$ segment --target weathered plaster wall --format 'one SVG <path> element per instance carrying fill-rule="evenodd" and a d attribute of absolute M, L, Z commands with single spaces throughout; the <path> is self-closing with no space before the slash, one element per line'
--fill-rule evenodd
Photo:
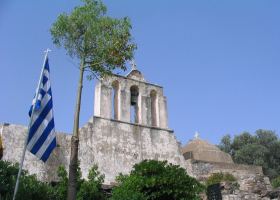
<path fill-rule="evenodd" d="M 133 165 L 145 159 L 167 160 L 172 163 L 185 166 L 184 158 L 180 152 L 179 145 L 172 131 L 167 129 L 153 128 L 146 126 L 132 124 L 119 121 L 106 119 L 98 117 L 94 117 L 86 126 L 81 129 L 80 136 L 80 149 L 79 154 L 81 161 L 81 167 L 82 171 L 87 172 L 94 163 L 98 164 L 100 171 L 106 175 L 106 182 L 114 182 L 115 177 L 121 172 L 124 173 L 129 173 Z"/>
<path fill-rule="evenodd" d="M 87 177 L 88 170 L 95 164 L 97 164 L 101 173 L 105 174 L 105 182 L 108 184 L 115 181 L 115 177 L 120 173 L 129 173 L 133 165 L 144 159 L 150 159 L 167 160 L 172 163 L 185 166 L 184 158 L 180 152 L 179 145 L 172 131 L 167 129 L 153 128 L 146 126 L 132 124 L 98 117 L 94 117 L 84 127 L 80 129 L 80 142 L 79 153 L 80 165 L 83 177 Z M 59 133 L 57 140 L 58 146 L 52 154 L 46 164 L 40 161 L 33 155 L 27 151 L 24 166 L 31 174 L 36 174 L 42 180 L 49 181 L 56 180 L 56 172 L 59 165 L 63 165 L 68 169 L 70 153 L 70 135 Z M 7 160 L 13 162 L 19 162 L 22 152 L 27 129 L 26 127 L 18 125 L 10 125 L 5 127 L 3 133 L 4 153 L 3 160 Z"/>
<path fill-rule="evenodd" d="M 48 160 L 45 164 L 41 161 L 40 161 L 32 154 L 27 150 L 24 163 L 23 168 L 29 171 L 30 174 L 36 174 L 39 179 L 46 181 L 51 181 L 56 179 L 56 173 L 58 165 L 64 165 L 66 166 L 69 161 L 70 136 L 62 133 L 57 133 L 57 141 L 59 145 L 54 151 Z M 3 135 L 2 135 L 4 151 L 2 159 L 15 163 L 15 161 L 19 163 L 22 155 L 25 140 L 27 131 L 27 127 L 19 125 L 10 124 L 9 126 L 4 126 L 3 131 Z"/>

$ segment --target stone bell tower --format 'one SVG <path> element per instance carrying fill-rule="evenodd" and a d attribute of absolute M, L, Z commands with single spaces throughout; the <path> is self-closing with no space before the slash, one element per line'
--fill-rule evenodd
<path fill-rule="evenodd" d="M 147 82 L 141 72 L 133 65 L 133 68 L 127 76 L 121 76 L 115 75 L 99 82 L 95 88 L 95 93 L 94 116 L 95 116 L 107 119 L 112 119 L 124 122 L 137 124 L 146 126 L 157 127 L 167 129 L 168 127 L 167 105 L 166 98 L 163 94 L 163 87 Z"/>
<path fill-rule="evenodd" d="M 96 163 L 101 172 L 105 174 L 105 181 L 111 182 L 120 173 L 129 173 L 135 163 L 140 162 L 145 159 L 166 160 L 172 163 L 184 166 L 185 162 L 180 150 L 180 146 L 175 137 L 172 130 L 168 128 L 167 102 L 163 92 L 163 87 L 147 82 L 142 73 L 138 70 L 134 64 L 131 71 L 125 76 L 113 75 L 104 79 L 99 81 L 95 86 L 94 117 L 80 130 L 80 148 L 79 152 L 81 160 L 81 170 L 88 171 L 92 163 Z M 89 152 L 87 147 L 91 147 Z"/>

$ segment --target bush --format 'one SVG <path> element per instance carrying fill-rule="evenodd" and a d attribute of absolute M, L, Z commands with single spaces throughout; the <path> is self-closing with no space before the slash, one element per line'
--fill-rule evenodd
<path fill-rule="evenodd" d="M 17 175 L 18 169 L 18 165 L 11 164 L 10 162 L 2 161 L 0 161 L 0 195 L 5 198 L 10 199 L 12 198 L 13 190 L 13 189 L 15 185 L 15 180 Z"/>
<path fill-rule="evenodd" d="M 141 200 L 178 200 L 176 199 L 185 200 L 194 200 L 199 199 L 199 195 L 204 189 L 203 185 L 193 178 L 187 175 L 186 170 L 177 165 L 169 164 L 165 161 L 145 160 L 140 163 L 135 165 L 134 165 L 133 169 L 130 174 L 126 176 L 120 175 L 117 180 L 119 185 L 113 189 L 111 200 L 124 200 L 128 199 Z"/>
<path fill-rule="evenodd" d="M 224 182 L 236 182 L 236 178 L 231 174 L 227 173 L 223 174 L 225 173 L 213 173 L 206 181 L 206 185 L 208 186 L 219 183 Z"/>
<path fill-rule="evenodd" d="M 51 200 L 54 198 L 54 194 L 52 188 L 46 183 L 38 181 L 35 175 L 27 175 L 27 171 L 23 170 L 20 178 L 20 182 L 16 200 L 31 200 L 35 199 L 46 200 Z M 13 194 L 16 181 L 17 175 L 19 169 L 18 164 L 13 164 L 9 162 L 5 161 L 0 161 L 0 193 L 2 198 L 5 199 L 12 199 Z"/>
<path fill-rule="evenodd" d="M 16 200 L 33 200 L 37 199 L 42 200 L 65 200 L 67 195 L 67 187 L 68 181 L 67 172 L 63 166 L 58 167 L 58 173 L 59 181 L 53 186 L 47 183 L 42 182 L 38 180 L 35 175 L 28 175 L 27 171 L 23 170 L 20 178 L 20 182 Z M 88 180 L 81 179 L 81 171 L 79 167 L 78 169 L 77 192 L 78 190 L 77 198 L 79 200 L 86 200 L 93 199 L 104 200 L 105 198 L 101 187 L 104 180 L 104 176 L 99 174 L 97 166 L 93 166 L 89 173 Z M 17 175 L 19 169 L 18 164 L 13 164 L 9 162 L 4 161 L 0 161 L 0 197 L 4 199 L 12 199 L 13 194 Z"/>
<path fill-rule="evenodd" d="M 90 200 L 94 199 L 103 200 L 105 199 L 105 196 L 102 190 L 102 184 L 104 181 L 104 175 L 101 175 L 96 164 L 90 169 L 88 177 L 88 181 L 83 181 L 77 195 L 77 200 Z"/>
<path fill-rule="evenodd" d="M 68 179 L 67 172 L 64 166 L 59 166 L 57 173 L 59 180 L 53 188 L 53 192 L 55 195 L 55 196 L 54 200 L 65 200 L 67 196 L 67 189 Z"/>
<path fill-rule="evenodd" d="M 273 187 L 274 188 L 276 188 L 280 187 L 280 176 L 278 176 L 278 177 L 272 180 L 271 183 Z"/>

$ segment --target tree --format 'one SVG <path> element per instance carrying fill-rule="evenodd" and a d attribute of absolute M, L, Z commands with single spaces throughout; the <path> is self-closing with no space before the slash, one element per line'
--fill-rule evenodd
<path fill-rule="evenodd" d="M 126 199 L 145 200 L 187 200 L 191 199 L 194 200 L 199 199 L 199 194 L 203 191 L 204 187 L 195 179 L 187 175 L 186 170 L 177 165 L 169 164 L 165 161 L 145 160 L 140 163 L 135 165 L 134 165 L 133 169 L 130 174 L 126 176 L 121 175 L 117 178 L 119 186 L 113 189 L 111 200 L 122 200 Z"/>
<path fill-rule="evenodd" d="M 254 144 L 256 142 L 256 138 L 253 136 L 248 132 L 243 132 L 242 134 L 238 135 L 233 138 L 233 141 L 231 145 L 232 146 L 234 151 L 232 152 L 234 155 L 235 151 L 236 151 L 243 148 L 245 146 L 249 144 Z"/>
<path fill-rule="evenodd" d="M 244 132 L 236 136 L 232 140 L 229 135 L 224 136 L 221 140 L 220 145 L 219 144 L 220 149 L 230 154 L 236 163 L 254 165 L 258 165 L 263 167 L 264 174 L 268 176 L 271 179 L 275 178 L 280 175 L 280 141 L 278 137 L 274 131 L 260 129 L 255 132 L 255 134 L 251 134 L 247 132 Z"/>
<path fill-rule="evenodd" d="M 227 153 L 231 153 L 231 136 L 229 135 L 225 135 L 221 140 L 219 147 L 221 150 Z"/>
<path fill-rule="evenodd" d="M 234 159 L 237 162 L 243 164 L 248 164 L 252 165 L 265 166 L 266 164 L 266 157 L 269 152 L 269 150 L 265 147 L 261 145 L 257 144 L 249 144 L 247 145 L 246 145 L 237 151 L 236 151 Z"/>
<path fill-rule="evenodd" d="M 275 132 L 268 130 L 263 130 L 261 129 L 256 131 L 256 139 L 259 144 L 268 148 L 272 145 L 273 145 L 277 142 L 278 138 L 276 134 L 275 133 Z"/>
<path fill-rule="evenodd" d="M 64 13 L 58 16 L 56 21 L 51 28 L 51 33 L 54 44 L 59 47 L 63 46 L 68 54 L 73 58 L 76 58 L 80 60 L 80 71 L 74 120 L 73 134 L 71 140 L 71 152 L 69 168 L 69 178 L 67 200 L 75 200 L 77 192 L 76 186 L 78 159 L 79 133 L 79 117 L 81 102 L 81 98 L 83 83 L 84 70 L 90 71 L 89 78 L 91 79 L 95 77 L 104 77 L 111 74 L 116 69 L 126 70 L 125 61 L 133 58 L 133 52 L 137 46 L 132 42 L 132 38 L 130 33 L 131 25 L 128 18 L 116 19 L 106 16 L 106 7 L 100 0 L 83 0 L 84 5 L 77 7 L 69 14 Z"/>

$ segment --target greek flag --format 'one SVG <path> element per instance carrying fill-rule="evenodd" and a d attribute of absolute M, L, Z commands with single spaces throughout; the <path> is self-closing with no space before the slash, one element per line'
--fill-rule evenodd
<path fill-rule="evenodd" d="M 49 67 L 48 58 L 46 57 L 42 73 L 40 79 L 39 87 L 36 92 L 37 92 L 33 101 L 29 113 L 30 118 L 31 116 L 31 121 L 28 135 L 27 148 L 30 152 L 37 156 L 38 158 L 44 162 L 48 159 L 52 151 L 56 146 L 56 138 L 54 121 L 53 112 L 53 108 L 51 87 L 50 80 L 50 72 Z M 32 111 L 34 112 L 32 116 Z"/>

